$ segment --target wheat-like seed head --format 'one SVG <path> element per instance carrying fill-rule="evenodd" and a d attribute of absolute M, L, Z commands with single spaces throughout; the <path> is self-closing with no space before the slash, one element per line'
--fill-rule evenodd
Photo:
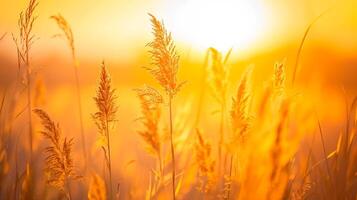
<path fill-rule="evenodd" d="M 202 192 L 208 192 L 211 188 L 213 186 L 214 178 L 214 170 L 215 162 L 212 157 L 211 153 L 212 149 L 210 144 L 204 140 L 204 139 L 200 131 L 197 128 L 196 132 L 197 136 L 197 141 L 195 145 L 196 158 L 196 162 L 198 166 L 198 170 L 200 178 L 199 183 L 198 189 Z"/>
<path fill-rule="evenodd" d="M 175 95 L 179 90 L 183 84 L 182 82 L 180 83 L 177 82 L 177 76 L 179 65 L 179 57 L 176 51 L 176 48 L 170 32 L 168 33 L 163 23 L 156 19 L 156 17 L 150 14 L 149 14 L 151 18 L 152 30 L 154 36 L 154 40 L 147 45 L 152 48 L 149 52 L 152 58 L 152 67 L 147 68 L 153 76 L 171 97 Z"/>
<path fill-rule="evenodd" d="M 106 200 L 106 189 L 105 184 L 103 180 L 99 175 L 95 174 L 93 174 L 91 179 L 88 192 L 88 196 L 87 194 L 89 200 Z"/>
<path fill-rule="evenodd" d="M 159 105 L 163 103 L 163 99 L 159 92 L 153 88 L 148 86 L 143 87 L 145 88 L 136 89 L 137 95 L 139 99 L 141 104 L 141 108 L 142 116 L 143 117 L 139 118 L 145 128 L 145 129 L 138 132 L 142 137 L 149 147 L 148 149 L 150 153 L 152 153 L 159 157 L 161 149 L 160 135 L 159 132 L 159 124 L 161 113 L 161 109 Z"/>
<path fill-rule="evenodd" d="M 208 70 L 209 79 L 211 84 L 210 85 L 212 89 L 213 93 L 213 95 L 221 105 L 225 101 L 228 83 L 228 79 L 229 71 L 227 66 L 226 63 L 229 57 L 231 50 L 227 53 L 227 55 L 223 58 L 221 53 L 217 50 L 214 48 L 209 48 L 209 50 L 211 57 L 211 64 Z"/>
<path fill-rule="evenodd" d="M 68 42 L 68 44 L 71 50 L 72 56 L 75 57 L 75 49 L 73 33 L 71 28 L 69 24 L 66 20 L 62 15 L 58 14 L 50 17 L 51 19 L 55 20 L 58 26 L 63 32 Z"/>
<path fill-rule="evenodd" d="M 93 114 L 93 119 L 94 119 L 99 130 L 102 135 L 106 137 L 106 130 L 110 127 L 108 127 L 110 122 L 111 123 L 115 121 L 116 117 L 117 107 L 115 103 L 116 96 L 115 93 L 115 89 L 112 89 L 110 76 L 105 66 L 104 61 L 101 66 L 101 70 L 99 86 L 97 90 L 97 94 L 94 98 L 95 102 L 97 106 L 98 110 L 97 112 Z"/>
<path fill-rule="evenodd" d="M 51 120 L 47 113 L 40 109 L 35 109 L 34 111 L 38 116 L 44 129 L 41 132 L 45 138 L 47 138 L 50 142 L 50 146 L 47 147 L 45 153 L 47 154 L 46 161 L 46 171 L 48 176 L 47 183 L 61 190 L 64 190 L 66 182 L 70 179 L 76 179 L 79 177 L 75 175 L 72 153 L 73 139 L 69 139 L 65 138 L 62 141 L 61 134 L 59 124 L 55 124 L 55 122 Z"/>
<path fill-rule="evenodd" d="M 249 108 L 251 101 L 251 76 L 253 68 L 254 67 L 250 66 L 243 75 L 238 86 L 236 97 L 232 99 L 232 107 L 230 112 L 233 132 L 234 133 L 233 140 L 235 140 L 240 136 L 244 136 L 247 131 L 249 127 L 250 116 L 249 115 Z"/>

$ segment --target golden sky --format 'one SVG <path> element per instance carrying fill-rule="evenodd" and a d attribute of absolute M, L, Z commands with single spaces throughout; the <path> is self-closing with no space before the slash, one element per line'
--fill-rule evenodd
<path fill-rule="evenodd" d="M 309 37 L 316 42 L 325 43 L 337 49 L 351 53 L 357 49 L 357 2 L 352 0 L 344 0 L 338 1 L 324 0 L 221 0 L 112 0 L 53 0 L 40 2 L 37 12 L 38 18 L 34 31 L 40 39 L 36 45 L 37 51 L 46 51 L 50 48 L 60 51 L 63 47 L 62 42 L 51 37 L 60 32 L 53 21 L 48 18 L 52 15 L 60 13 L 71 23 L 74 34 L 79 55 L 97 59 L 107 58 L 131 60 L 134 56 L 143 51 L 145 43 L 150 39 L 150 26 L 147 13 L 152 13 L 164 20 L 168 28 L 172 33 L 182 51 L 194 49 L 199 51 L 210 46 L 214 46 L 223 50 L 233 47 L 242 54 L 258 50 L 274 48 L 293 42 L 297 44 L 308 24 L 318 15 L 331 7 L 330 11 L 315 25 Z M 18 14 L 26 5 L 26 0 L 2 1 L 2 6 L 6 8 L 0 14 L 0 32 L 17 33 L 16 25 Z M 0 53 L 8 52 L 9 48 L 1 48 Z M 11 41 L 7 41 L 5 45 L 12 46 Z"/>

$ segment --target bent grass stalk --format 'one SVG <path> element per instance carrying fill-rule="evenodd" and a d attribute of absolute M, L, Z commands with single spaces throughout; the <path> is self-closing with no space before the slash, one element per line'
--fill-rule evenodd
<path fill-rule="evenodd" d="M 72 30 L 69 24 L 66 20 L 62 15 L 59 14 L 55 16 L 51 16 L 51 19 L 55 20 L 59 28 L 61 29 L 67 40 L 69 48 L 70 48 L 71 52 L 72 59 L 74 71 L 76 89 L 77 99 L 78 112 L 79 114 L 80 128 L 82 144 L 82 149 L 85 163 L 85 167 L 87 170 L 88 159 L 85 136 L 84 134 L 83 117 L 81 98 L 81 94 L 78 69 L 79 67 L 79 63 L 77 59 L 74 42 L 74 38 Z"/>
<path fill-rule="evenodd" d="M 296 57 L 295 64 L 293 69 L 292 82 L 292 87 L 294 87 L 295 82 L 297 74 L 299 70 L 299 66 L 301 55 L 303 48 L 304 45 L 308 35 L 311 29 L 316 22 L 329 11 L 330 11 L 331 8 L 328 8 L 314 19 L 307 27 L 305 31 L 302 39 L 299 46 Z"/>

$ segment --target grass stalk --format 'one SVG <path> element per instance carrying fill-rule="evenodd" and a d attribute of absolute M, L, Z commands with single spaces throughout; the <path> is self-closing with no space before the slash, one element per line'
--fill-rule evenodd
<path fill-rule="evenodd" d="M 175 190 L 175 178 L 176 174 L 175 169 L 175 153 L 174 149 L 173 134 L 173 126 L 172 109 L 172 96 L 170 93 L 169 98 L 169 115 L 170 133 L 170 144 L 171 148 L 172 166 L 172 196 L 174 200 L 176 199 Z"/>
<path fill-rule="evenodd" d="M 67 40 L 69 48 L 70 48 L 74 71 L 75 82 L 76 92 L 77 104 L 79 117 L 80 127 L 81 138 L 82 144 L 82 148 L 84 159 L 85 169 L 87 169 L 88 159 L 85 136 L 84 131 L 82 106 L 80 85 L 78 67 L 79 69 L 79 63 L 77 59 L 76 51 L 74 42 L 74 38 L 72 30 L 69 24 L 63 16 L 59 15 L 55 16 L 51 16 L 52 19 L 54 19 L 59 27 L 63 32 Z"/>
<path fill-rule="evenodd" d="M 110 187 L 109 185 L 110 189 L 109 187 L 110 195 L 110 199 L 114 198 L 113 197 L 113 193 L 112 178 L 112 174 L 111 157 L 111 153 L 110 140 L 109 127 L 108 129 L 109 124 L 107 119 L 106 121 L 106 130 L 107 142 L 108 158 L 108 163 L 109 179 Z"/>

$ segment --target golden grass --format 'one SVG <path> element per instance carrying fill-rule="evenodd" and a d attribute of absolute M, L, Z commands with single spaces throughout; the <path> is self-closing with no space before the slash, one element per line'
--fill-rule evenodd
<path fill-rule="evenodd" d="M 138 89 L 136 89 L 137 95 L 140 101 L 142 115 L 139 119 L 144 127 L 144 129 L 138 132 L 139 134 L 147 144 L 147 150 L 151 155 L 157 156 L 160 168 L 160 174 L 163 173 L 161 153 L 162 145 L 162 141 L 160 133 L 159 126 L 161 114 L 161 104 L 163 103 L 163 99 L 159 92 L 153 88 L 148 86 Z"/>
<path fill-rule="evenodd" d="M 107 198 L 106 193 L 106 189 L 105 184 L 101 177 L 99 175 L 95 174 L 91 177 L 89 188 L 88 191 L 88 199 L 91 200 L 104 200 Z"/>
<path fill-rule="evenodd" d="M 207 193 L 211 191 L 213 186 L 214 186 L 215 177 L 214 173 L 215 169 L 215 162 L 213 159 L 212 152 L 212 148 L 210 144 L 204 140 L 204 139 L 202 135 L 199 130 L 196 130 L 197 137 L 197 141 L 195 145 L 195 149 L 196 155 L 195 155 L 197 166 L 198 164 L 198 176 L 200 177 L 199 182 L 197 189 L 203 193 Z"/>
<path fill-rule="evenodd" d="M 43 129 L 41 132 L 44 137 L 50 142 L 50 145 L 45 149 L 46 157 L 45 169 L 47 177 L 47 182 L 48 184 L 57 188 L 61 191 L 65 192 L 67 198 L 72 200 L 69 184 L 69 180 L 74 180 L 79 178 L 75 171 L 73 158 L 72 153 L 73 139 L 62 138 L 62 134 L 59 125 L 52 121 L 47 113 L 40 109 L 35 109 L 34 111 L 38 116 L 40 118 Z"/>
<path fill-rule="evenodd" d="M 232 142 L 233 144 L 237 144 L 236 142 L 240 140 L 238 139 L 244 137 L 248 130 L 250 125 L 250 117 L 249 110 L 251 103 L 251 98 L 252 94 L 251 89 L 251 79 L 253 67 L 251 66 L 250 66 L 243 75 L 238 86 L 237 93 L 236 97 L 232 97 L 232 104 L 230 113 L 231 117 L 232 130 L 233 134 Z"/>
<path fill-rule="evenodd" d="M 148 43 L 148 46 L 151 48 L 150 53 L 152 60 L 152 67 L 147 68 L 152 75 L 159 83 L 165 90 L 168 97 L 169 105 L 169 111 L 170 143 L 172 163 L 172 196 L 175 200 L 176 183 L 175 185 L 176 174 L 175 167 L 176 167 L 175 160 L 175 155 L 173 133 L 173 129 L 172 102 L 173 98 L 181 88 L 185 82 L 177 82 L 177 76 L 179 65 L 179 57 L 176 52 L 176 48 L 174 43 L 172 39 L 171 33 L 168 33 L 163 23 L 157 20 L 153 15 L 149 14 L 151 18 L 151 21 L 154 38 L 152 42 Z"/>
<path fill-rule="evenodd" d="M 111 143 L 110 134 L 111 124 L 115 122 L 117 109 L 115 101 L 116 97 L 115 92 L 111 85 L 111 80 L 103 60 L 101 67 L 99 86 L 97 90 L 97 94 L 94 98 L 98 111 L 92 115 L 94 119 L 100 134 L 99 142 L 104 154 L 106 164 L 108 171 L 109 177 L 109 181 L 108 185 L 109 189 L 109 199 L 113 199 L 113 192 L 112 171 L 111 150 L 110 141 Z"/>
<path fill-rule="evenodd" d="M 32 33 L 34 24 L 36 20 L 35 11 L 39 3 L 35 0 L 30 0 L 25 10 L 20 13 L 18 21 L 19 31 L 19 36 L 17 39 L 13 34 L 13 39 L 15 43 L 17 51 L 19 70 L 22 63 L 26 68 L 25 72 L 27 93 L 27 104 L 28 118 L 29 122 L 28 124 L 29 128 L 28 132 L 29 136 L 29 145 L 30 149 L 29 154 L 29 161 L 31 166 L 32 164 L 33 143 L 32 110 L 31 91 L 32 83 L 31 78 L 32 80 L 32 68 L 30 58 L 30 51 L 32 46 L 36 39 L 35 35 Z"/>
<path fill-rule="evenodd" d="M 228 65 L 232 49 L 225 54 L 212 47 L 207 50 L 201 84 L 202 92 L 196 95 L 190 84 L 187 87 L 193 98 L 179 97 L 184 82 L 179 81 L 180 58 L 171 34 L 167 31 L 163 22 L 149 13 L 153 38 L 148 44 L 151 65 L 146 68 L 163 91 L 147 85 L 133 90 L 138 101 L 122 105 L 135 111 L 135 106 L 140 107 L 133 125 L 124 122 L 120 127 L 120 143 L 126 145 L 121 148 L 116 140 L 114 126 L 118 120 L 128 121 L 126 113 L 118 117 L 117 96 L 107 68 L 103 62 L 100 68 L 98 85 L 94 101 L 96 109 L 92 115 L 99 136 L 96 141 L 103 153 L 103 171 L 99 170 L 102 160 L 91 156 L 91 162 L 86 162 L 87 156 L 86 142 L 83 128 L 86 117 L 83 113 L 78 71 L 79 67 L 72 29 L 64 17 L 60 15 L 52 16 L 65 37 L 71 52 L 76 82 L 77 104 L 83 155 L 77 152 L 79 148 L 72 138 L 76 138 L 74 127 L 77 123 L 69 118 L 64 130 L 74 132 L 65 138 L 58 123 L 54 122 L 46 112 L 40 109 L 32 110 L 32 106 L 42 107 L 46 82 L 38 78 L 32 89 L 32 82 L 34 78 L 31 47 L 35 39 L 32 27 L 36 21 L 35 11 L 38 4 L 36 0 L 29 0 L 29 5 L 19 16 L 19 37 L 13 35 L 18 59 L 18 73 L 12 97 L 11 88 L 3 93 L 0 104 L 0 199 L 89 199 L 93 200 L 116 199 L 253 199 L 274 200 L 357 199 L 357 147 L 356 142 L 357 118 L 356 113 L 357 97 L 351 101 L 346 97 L 346 118 L 338 135 L 339 139 L 335 142 L 326 133 L 329 126 L 319 118 L 311 120 L 314 108 L 309 107 L 310 100 L 303 95 L 304 91 L 288 85 L 287 80 L 295 81 L 302 49 L 311 25 L 305 33 L 293 69 L 284 61 L 271 66 L 272 74 L 266 74 L 264 81 L 254 79 L 260 68 L 250 65 L 239 75 L 231 74 L 236 64 Z M 36 141 L 37 148 L 33 148 L 34 139 L 32 134 L 36 127 L 32 120 L 32 112 L 38 116 L 44 140 Z M 79 171 L 73 164 L 84 160 L 89 171 Z M 204 95 L 205 85 L 211 88 L 212 99 Z M 131 147 L 142 143 L 149 157 L 142 155 L 141 146 Z M 190 104 L 198 99 L 198 113 L 192 112 L 197 109 Z M 28 125 L 29 139 L 21 134 Z M 219 115 L 206 116 L 213 108 Z M 319 134 L 320 143 L 315 143 L 315 131 Z M 20 117 L 25 111 L 29 111 L 25 121 Z M 26 93 L 25 103 L 21 102 L 23 89 Z M 28 158 L 24 161 L 21 155 L 29 153 Z M 143 140 L 136 144 L 131 138 Z M 45 157 L 40 154 L 43 144 Z M 307 141 L 311 133 L 314 141 Z M 288 74 L 290 69 L 293 73 L 291 78 Z M 118 162 L 130 158 L 123 164 Z M 4 33 L 0 40 L 6 39 Z M 186 111 L 186 104 L 191 106 Z M 88 138 L 88 145 L 93 145 Z M 240 76 L 239 80 L 231 79 Z"/>
<path fill-rule="evenodd" d="M 151 18 L 151 21 L 154 37 L 153 41 L 147 44 L 151 49 L 149 52 L 151 56 L 152 60 L 152 67 L 147 68 L 152 75 L 159 83 L 165 90 L 170 97 L 171 98 L 179 91 L 183 84 L 183 82 L 177 82 L 177 75 L 179 67 L 179 57 L 177 54 L 175 45 L 170 32 L 168 33 L 163 23 L 156 19 L 153 15 L 149 14 Z"/>
<path fill-rule="evenodd" d="M 77 59 L 73 33 L 71 28 L 69 24 L 66 20 L 62 15 L 58 14 L 59 15 L 51 16 L 51 19 L 55 20 L 55 21 L 64 34 L 71 52 L 73 65 L 74 67 L 74 72 L 76 87 L 77 99 L 79 118 L 81 135 L 82 147 L 83 154 L 85 163 L 84 161 L 85 166 L 87 166 L 87 153 L 86 142 L 84 133 L 83 116 L 81 98 L 81 93 L 79 79 L 79 74 L 78 70 L 79 66 L 79 63 Z"/>
<path fill-rule="evenodd" d="M 221 172 L 222 158 L 222 153 L 223 155 L 222 149 L 224 145 L 225 141 L 225 132 L 224 128 L 225 126 L 227 94 L 227 89 L 229 85 L 228 76 L 229 78 L 229 70 L 227 62 L 231 53 L 232 49 L 230 49 L 223 59 L 222 53 L 214 48 L 210 47 L 208 52 L 211 56 L 211 63 L 208 69 L 208 81 L 211 87 L 211 91 L 215 99 L 216 99 L 220 106 L 219 110 L 220 116 L 219 135 L 219 139 L 217 144 L 218 148 L 218 171 Z"/>

